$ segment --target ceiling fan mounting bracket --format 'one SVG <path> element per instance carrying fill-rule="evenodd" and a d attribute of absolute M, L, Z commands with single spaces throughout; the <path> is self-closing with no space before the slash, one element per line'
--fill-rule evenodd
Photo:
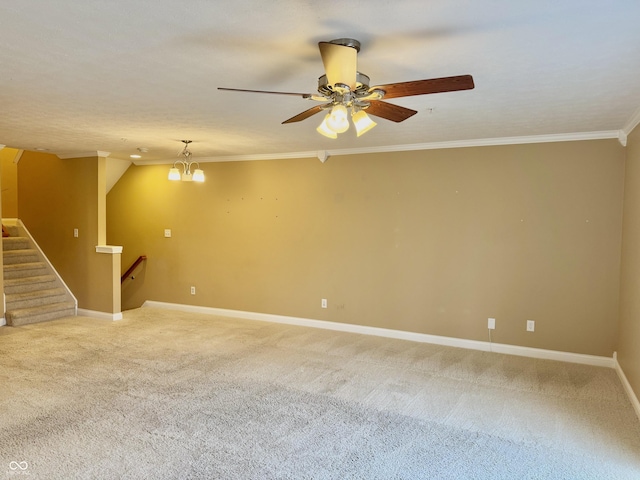
<path fill-rule="evenodd" d="M 338 38 L 340 39 L 335 39 L 330 41 L 329 43 L 353 48 L 358 52 L 360 51 L 361 45 L 359 41 L 354 39 L 348 38 Z"/>

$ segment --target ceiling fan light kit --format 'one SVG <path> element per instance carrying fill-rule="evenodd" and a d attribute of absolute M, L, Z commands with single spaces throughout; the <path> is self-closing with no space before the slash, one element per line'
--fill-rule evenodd
<path fill-rule="evenodd" d="M 323 121 L 316 130 L 321 134 L 332 139 L 336 139 L 338 133 L 344 133 L 349 129 L 348 114 L 345 106 L 340 104 L 333 107 L 330 113 L 325 116 Z M 358 137 L 367 132 L 377 125 L 366 113 L 363 109 L 356 111 L 352 110 L 351 118 L 357 133 Z"/>
<path fill-rule="evenodd" d="M 219 87 L 219 90 L 299 96 L 305 99 L 325 103 L 313 107 L 282 122 L 284 124 L 299 122 L 325 110 L 329 110 L 317 130 L 320 134 L 333 139 L 349 129 L 349 111 L 358 137 L 370 130 L 377 125 L 368 115 L 372 115 L 399 123 L 416 114 L 417 111 L 386 102 L 382 99 L 473 89 L 474 83 L 471 75 L 465 75 L 395 83 L 370 87 L 370 78 L 357 70 L 357 54 L 360 50 L 360 42 L 346 37 L 326 42 L 319 42 L 319 50 L 326 73 L 318 78 L 318 94 L 312 94 L 228 88 Z"/>

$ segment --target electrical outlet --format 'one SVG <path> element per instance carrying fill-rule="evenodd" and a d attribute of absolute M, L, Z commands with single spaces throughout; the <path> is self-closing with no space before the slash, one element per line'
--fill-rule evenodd
<path fill-rule="evenodd" d="M 495 329 L 495 318 L 488 318 L 488 329 Z"/>
<path fill-rule="evenodd" d="M 322 299 L 321 302 L 321 307 L 325 309 L 327 308 L 327 299 Z"/>
<path fill-rule="evenodd" d="M 171 229 L 165 229 L 164 232 L 164 237 L 166 238 L 170 238 L 172 235 Z"/>
<path fill-rule="evenodd" d="M 191 295 L 195 295 L 196 293 L 196 287 L 191 285 L 190 290 Z"/>
<path fill-rule="evenodd" d="M 526 329 L 529 332 L 534 332 L 535 328 L 535 321 L 531 320 L 527 320 Z"/>
<path fill-rule="evenodd" d="M 79 236 L 79 232 L 78 228 L 74 228 L 73 232 L 73 236 L 76 238 L 80 237 Z"/>

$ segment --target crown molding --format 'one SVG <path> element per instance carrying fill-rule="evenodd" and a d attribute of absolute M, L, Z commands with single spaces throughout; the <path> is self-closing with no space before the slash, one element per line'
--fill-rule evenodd
<path fill-rule="evenodd" d="M 480 139 L 461 140 L 455 141 L 383 146 L 347 149 L 326 150 L 319 152 L 318 150 L 310 151 L 267 154 L 235 155 L 230 156 L 198 157 L 197 162 L 202 163 L 271 160 L 310 158 L 326 159 L 332 156 L 337 156 L 411 151 L 492 146 L 559 142 L 611 139 L 617 139 L 624 145 L 623 140 L 627 138 L 622 131 L 618 130 L 610 131 L 584 132 L 557 134 Z M 151 162 L 134 161 L 134 165 L 152 165 L 173 164 L 176 160 L 159 160 Z"/>
<path fill-rule="evenodd" d="M 492 146 L 561 142 L 576 141 L 611 139 L 619 139 L 619 131 L 584 132 L 564 134 L 555 134 L 531 136 L 506 137 L 496 138 L 462 140 L 443 142 L 376 147 L 358 149 L 338 150 L 328 150 L 329 155 L 343 155 L 356 154 L 377 153 L 439 149 L 462 148 Z"/>
<path fill-rule="evenodd" d="M 622 130 L 623 131 L 625 135 L 629 135 L 640 123 L 640 106 L 634 113 L 629 120 Z"/>
<path fill-rule="evenodd" d="M 18 164 L 21 158 L 24 153 L 24 150 L 20 149 L 16 155 L 13 161 L 14 164 Z"/>
<path fill-rule="evenodd" d="M 263 154 L 234 155 L 230 156 L 201 157 L 193 158 L 199 163 L 230 162 L 237 161 L 279 160 L 284 159 L 318 158 L 318 151 L 309 151 L 307 152 L 291 152 L 285 153 Z M 137 166 L 152 165 L 173 165 L 176 159 L 166 160 L 145 161 L 140 159 L 138 160 L 133 160 L 132 163 Z"/>
<path fill-rule="evenodd" d="M 75 153 L 61 154 L 56 155 L 61 159 L 83 158 L 90 157 L 108 157 L 111 152 L 97 151 L 92 151 L 88 152 Z"/>

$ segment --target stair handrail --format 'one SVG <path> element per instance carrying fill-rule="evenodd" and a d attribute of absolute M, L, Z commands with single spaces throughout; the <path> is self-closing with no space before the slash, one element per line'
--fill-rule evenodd
<path fill-rule="evenodd" d="M 147 259 L 146 255 L 140 255 L 136 260 L 127 270 L 121 277 L 121 283 L 124 283 L 125 280 L 131 276 L 131 275 L 140 264 L 141 263 Z M 131 277 L 132 279 L 135 277 Z"/>

